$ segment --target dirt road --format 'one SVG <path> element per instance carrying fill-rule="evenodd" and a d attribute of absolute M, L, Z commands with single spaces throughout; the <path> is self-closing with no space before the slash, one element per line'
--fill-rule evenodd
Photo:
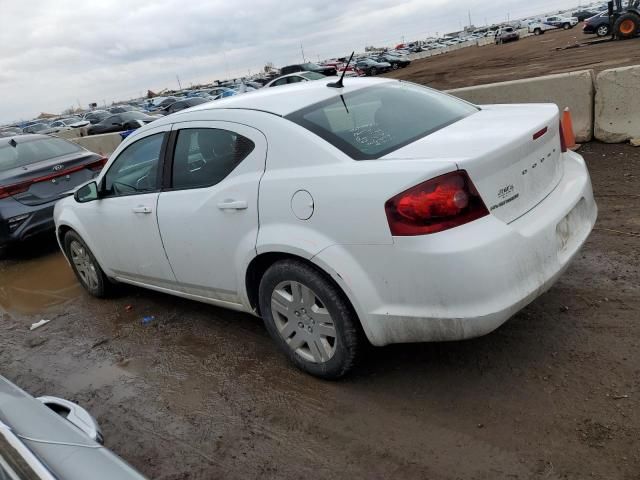
<path fill-rule="evenodd" d="M 447 89 L 491 83 L 587 69 L 601 70 L 640 63 L 640 38 L 626 41 L 611 41 L 598 39 L 593 35 L 584 35 L 581 24 L 568 31 L 559 30 L 549 31 L 543 35 L 527 37 L 517 42 L 501 45 L 492 45 L 480 47 L 469 47 L 445 54 L 415 61 L 409 67 L 388 74 L 389 77 L 409 80 L 439 89 Z M 580 47 L 557 51 L 556 49 L 577 44 L 585 45 Z"/>
<path fill-rule="evenodd" d="M 638 479 L 640 474 L 640 202 L 640 149 L 592 144 L 584 147 L 600 209 L 598 225 L 579 257 L 555 287 L 491 335 L 471 341 L 441 344 L 400 345 L 371 351 L 364 365 L 341 383 L 322 382 L 294 370 L 274 348 L 258 318 L 137 289 L 128 289 L 117 299 L 100 301 L 84 294 L 51 241 L 32 245 L 0 264 L 0 372 L 35 395 L 50 394 L 73 399 L 93 412 L 104 429 L 106 445 L 151 478 L 178 479 L 418 478 L 423 479 Z M 28 325 L 45 317 L 51 323 L 31 333 Z M 145 316 L 156 317 L 146 325 L 141 322 Z"/>

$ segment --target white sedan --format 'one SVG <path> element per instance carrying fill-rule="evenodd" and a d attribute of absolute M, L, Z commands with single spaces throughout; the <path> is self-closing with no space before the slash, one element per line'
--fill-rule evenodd
<path fill-rule="evenodd" d="M 318 80 L 323 79 L 328 77 L 320 73 L 316 72 L 296 72 L 281 76 L 267 83 L 264 87 L 273 87 L 293 84 L 302 82 Z"/>
<path fill-rule="evenodd" d="M 476 106 L 419 85 L 387 79 L 347 79 L 343 87 L 330 86 L 329 79 L 302 83 L 287 89 L 272 88 L 191 108 L 144 126 L 120 144 L 97 179 L 55 205 L 55 219 L 59 243 L 83 286 L 94 296 L 104 297 L 118 281 L 261 316 L 275 342 L 299 368 L 323 378 L 338 378 L 354 365 L 366 341 L 374 345 L 467 339 L 491 332 L 550 287 L 564 271 L 592 230 L 597 213 L 588 172 L 582 157 L 564 148 L 557 106 L 548 104 Z"/>

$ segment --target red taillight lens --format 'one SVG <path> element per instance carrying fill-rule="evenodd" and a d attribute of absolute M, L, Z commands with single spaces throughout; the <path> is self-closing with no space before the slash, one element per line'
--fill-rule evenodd
<path fill-rule="evenodd" d="M 559 123 L 559 131 L 561 148 L 561 152 L 565 153 L 568 150 L 567 147 L 564 135 L 564 132 L 561 120 Z"/>
<path fill-rule="evenodd" d="M 461 170 L 440 176 L 422 183 L 397 195 L 386 202 L 385 209 L 392 236 L 411 236 L 431 234 L 453 228 L 465 224 L 489 214 L 487 209 L 465 170 Z"/>
<path fill-rule="evenodd" d="M 108 158 L 106 157 L 101 157 L 100 159 L 94 162 L 85 165 L 85 168 L 88 168 L 94 171 L 100 171 L 104 166 L 108 160 Z"/>
<path fill-rule="evenodd" d="M 0 186 L 0 199 L 19 194 L 24 192 L 28 190 L 32 182 L 26 182 L 24 183 L 5 186 Z"/>

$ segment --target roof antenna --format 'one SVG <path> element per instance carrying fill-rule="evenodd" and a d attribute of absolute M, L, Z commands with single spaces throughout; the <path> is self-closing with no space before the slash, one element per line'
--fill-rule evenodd
<path fill-rule="evenodd" d="M 346 65 L 340 78 L 337 82 L 332 82 L 327 84 L 327 87 L 334 88 L 343 88 L 343 79 L 345 75 L 347 69 L 354 55 L 354 54 L 353 50 L 352 53 Z"/>
<path fill-rule="evenodd" d="M 14 138 L 11 138 L 8 143 L 9 143 L 9 145 L 15 148 L 16 146 L 17 148 L 17 143 Z"/>

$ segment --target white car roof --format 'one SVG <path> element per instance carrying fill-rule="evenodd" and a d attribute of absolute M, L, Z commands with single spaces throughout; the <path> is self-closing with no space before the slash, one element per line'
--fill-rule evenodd
<path fill-rule="evenodd" d="M 182 115 L 190 112 L 221 109 L 240 109 L 257 110 L 284 116 L 308 106 L 342 94 L 353 92 L 369 86 L 395 82 L 397 80 L 376 78 L 344 78 L 344 89 L 327 87 L 328 83 L 336 81 L 338 77 L 327 77 L 327 78 L 309 82 L 302 82 L 290 85 L 286 89 L 274 88 L 264 88 L 248 93 L 225 98 L 197 106 L 181 111 L 149 124 L 151 128 L 167 123 L 172 123 L 177 115 Z"/>

